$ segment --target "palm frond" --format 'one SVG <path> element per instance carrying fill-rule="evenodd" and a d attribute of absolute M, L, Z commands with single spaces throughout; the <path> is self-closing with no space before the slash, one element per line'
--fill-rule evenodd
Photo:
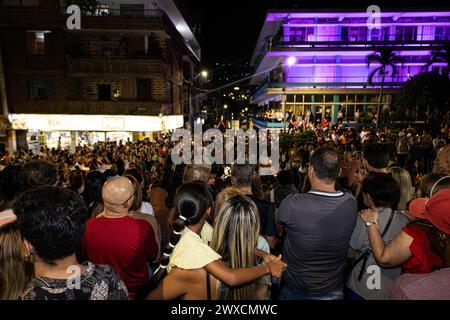
<path fill-rule="evenodd" d="M 368 81 L 368 83 L 371 84 L 373 83 L 373 79 L 376 74 L 381 71 L 382 67 L 381 66 L 376 68 L 369 74 Z"/>

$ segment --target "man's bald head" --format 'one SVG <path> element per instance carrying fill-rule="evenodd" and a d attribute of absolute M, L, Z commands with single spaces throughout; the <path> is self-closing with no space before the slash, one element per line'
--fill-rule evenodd
<path fill-rule="evenodd" d="M 119 211 L 123 211 L 131 206 L 132 200 L 134 193 L 134 187 L 132 183 L 128 178 L 124 177 L 118 177 L 110 180 L 105 183 L 102 190 L 102 196 L 104 203 L 105 208 L 110 210 L 114 212 Z"/>
<path fill-rule="evenodd" d="M 436 173 L 441 173 L 446 175 L 450 175 L 450 145 L 448 145 L 441 149 L 437 155 L 437 157 L 434 164 L 434 168 L 433 172 Z"/>

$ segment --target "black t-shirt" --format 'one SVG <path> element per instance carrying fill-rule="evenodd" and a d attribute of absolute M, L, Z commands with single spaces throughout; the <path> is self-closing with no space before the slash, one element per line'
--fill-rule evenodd
<path fill-rule="evenodd" d="M 289 265 L 284 275 L 283 284 L 291 288 L 306 294 L 323 294 L 341 288 L 343 283 L 343 270 L 352 233 L 356 223 L 357 215 L 357 202 L 351 194 L 340 192 L 325 192 L 313 190 L 307 193 L 290 195 L 282 202 L 277 215 L 278 223 L 285 226 L 286 236 L 283 248 L 283 260 Z"/>
<path fill-rule="evenodd" d="M 261 228 L 260 232 L 262 236 L 275 236 L 276 234 L 273 208 L 271 204 L 252 195 L 247 195 L 250 199 L 254 201 L 257 206 L 260 217 L 260 222 Z"/>

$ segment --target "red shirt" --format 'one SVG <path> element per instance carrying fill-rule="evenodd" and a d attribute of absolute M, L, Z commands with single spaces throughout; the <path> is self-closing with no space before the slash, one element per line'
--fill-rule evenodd
<path fill-rule="evenodd" d="M 411 258 L 407 262 L 403 264 L 403 269 L 405 273 L 422 274 L 429 273 L 435 270 L 443 268 L 443 263 L 442 259 L 433 252 L 430 247 L 430 243 L 428 237 L 426 233 L 422 228 L 422 227 L 414 223 L 412 223 L 403 228 L 402 230 L 411 237 L 413 238 L 413 242 L 411 244 L 409 248 L 412 254 Z"/>
<path fill-rule="evenodd" d="M 136 291 L 146 285 L 150 280 L 148 267 L 147 263 L 155 260 L 158 254 L 158 250 L 153 229 L 149 222 L 145 220 L 131 216 L 126 216 L 122 218 L 109 218 L 101 217 L 88 220 L 84 238 L 84 249 L 89 261 L 96 264 L 107 264 L 113 266 L 125 283 L 129 292 L 129 298 L 134 299 Z"/>

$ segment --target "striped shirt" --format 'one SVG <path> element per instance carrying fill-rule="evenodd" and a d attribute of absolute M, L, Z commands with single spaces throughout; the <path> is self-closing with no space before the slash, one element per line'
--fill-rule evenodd
<path fill-rule="evenodd" d="M 375 274 L 372 272 L 368 273 L 367 268 L 372 265 L 378 265 L 371 253 L 366 264 L 366 268 L 360 281 L 357 280 L 364 262 L 361 260 L 353 270 L 349 278 L 348 287 L 363 298 L 369 300 L 385 300 L 389 298 L 390 291 L 396 280 L 401 274 L 401 266 L 394 268 L 384 268 L 380 266 L 381 272 L 381 277 L 380 288 L 369 289 L 368 284 L 375 283 L 370 276 Z M 369 248 L 370 244 L 365 224 L 361 219 L 358 219 L 350 241 L 350 247 L 356 251 L 356 259 Z M 396 211 L 392 220 L 391 224 L 384 237 L 384 240 L 386 244 L 393 240 L 409 222 L 408 218 L 400 212 Z M 377 222 L 380 232 L 383 232 L 389 220 L 392 210 L 389 208 L 378 208 L 378 220 Z"/>

